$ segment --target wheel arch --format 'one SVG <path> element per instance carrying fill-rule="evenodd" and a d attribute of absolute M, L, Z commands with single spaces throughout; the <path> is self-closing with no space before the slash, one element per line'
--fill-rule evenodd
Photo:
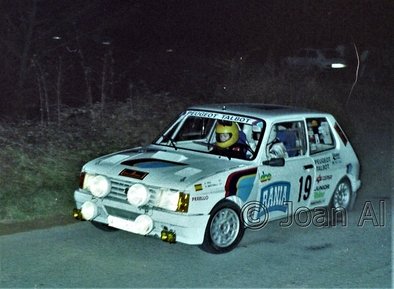
<path fill-rule="evenodd" d="M 209 212 L 210 217 L 205 229 L 204 240 L 202 244 L 198 247 L 207 252 L 216 254 L 225 253 L 230 251 L 234 249 L 238 245 L 242 238 L 244 234 L 245 228 L 242 223 L 242 219 L 241 214 L 242 207 L 240 205 L 240 199 L 235 196 L 223 198 L 214 205 L 210 213 Z M 236 238 L 229 246 L 225 247 L 220 247 L 213 241 L 212 236 L 210 231 L 211 229 L 211 223 L 214 218 L 216 218 L 217 213 L 225 208 L 229 208 L 233 210 L 238 216 L 239 223 L 238 232 Z"/>

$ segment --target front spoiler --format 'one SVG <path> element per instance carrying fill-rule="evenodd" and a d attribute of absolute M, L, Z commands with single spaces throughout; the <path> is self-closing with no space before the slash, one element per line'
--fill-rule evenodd
<path fill-rule="evenodd" d="M 176 241 L 179 242 L 192 245 L 199 245 L 203 243 L 207 223 L 210 216 L 208 215 L 190 215 L 182 213 L 172 212 L 160 209 L 150 208 L 148 212 L 137 208 L 129 204 L 109 199 L 97 199 L 85 192 L 77 189 L 74 193 L 74 198 L 76 202 L 76 207 L 77 211 L 80 210 L 83 204 L 88 201 L 94 202 L 98 208 L 98 215 L 92 221 L 110 225 L 111 217 L 120 218 L 125 220 L 126 224 L 128 219 L 124 216 L 116 216 L 111 211 L 111 215 L 108 211 L 109 208 L 116 208 L 130 216 L 129 221 L 134 221 L 139 216 L 146 214 L 153 220 L 153 229 L 145 235 L 150 236 L 154 236 L 160 238 L 163 230 L 173 231 L 176 235 Z"/>

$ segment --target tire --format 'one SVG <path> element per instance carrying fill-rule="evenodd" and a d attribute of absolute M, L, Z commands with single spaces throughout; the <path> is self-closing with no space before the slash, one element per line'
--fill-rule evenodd
<path fill-rule="evenodd" d="M 338 209 L 336 210 L 342 209 L 349 210 L 351 205 L 352 197 L 352 189 L 349 181 L 345 178 L 344 178 L 340 180 L 335 189 L 330 204 L 331 208 Z"/>
<path fill-rule="evenodd" d="M 92 221 L 91 220 L 91 224 L 95 227 L 103 231 L 110 232 L 118 231 L 119 229 L 112 227 L 111 227 L 106 224 L 98 222 Z"/>
<path fill-rule="evenodd" d="M 233 202 L 225 200 L 216 205 L 211 212 L 210 217 L 205 232 L 203 244 L 199 247 L 204 251 L 215 254 L 225 253 L 230 251 L 236 247 L 242 239 L 245 229 L 240 217 L 240 208 Z"/>
<path fill-rule="evenodd" d="M 339 224 L 339 223 L 343 224 L 347 222 L 346 218 L 347 214 L 351 207 L 352 195 L 352 191 L 350 183 L 346 177 L 340 180 L 335 189 L 329 205 L 329 217 L 327 221 L 328 225 L 335 226 Z"/>

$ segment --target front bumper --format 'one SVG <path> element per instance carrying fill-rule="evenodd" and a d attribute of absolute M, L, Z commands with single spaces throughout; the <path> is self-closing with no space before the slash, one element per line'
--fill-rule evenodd
<path fill-rule="evenodd" d="M 92 221 L 103 223 L 127 231 L 160 238 L 163 230 L 175 232 L 176 236 L 176 240 L 182 243 L 194 245 L 202 244 L 204 238 L 205 230 L 210 215 L 189 215 L 184 213 L 172 212 L 155 208 L 143 209 L 136 208 L 128 203 L 108 198 L 101 199 L 95 198 L 92 195 L 81 190 L 74 191 L 74 197 L 77 209 L 81 209 L 86 202 L 93 202 L 97 207 L 97 215 Z M 147 232 L 141 232 L 137 229 L 138 225 L 138 219 L 143 218 L 140 216 L 148 216 L 152 221 L 151 227 Z"/>

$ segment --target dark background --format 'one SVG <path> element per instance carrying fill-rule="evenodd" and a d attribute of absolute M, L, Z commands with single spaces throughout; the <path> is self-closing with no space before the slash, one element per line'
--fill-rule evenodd
<path fill-rule="evenodd" d="M 268 61 L 279 66 L 280 59 L 301 47 L 335 47 L 340 44 L 352 47 L 354 43 L 360 51 L 367 49 L 375 51 L 380 58 L 391 59 L 394 17 L 394 2 L 389 0 L 339 1 L 279 1 L 275 0 L 243 1 L 238 0 L 198 1 L 166 0 L 149 1 L 137 0 L 83 0 L 75 1 L 25 0 L 0 0 L 0 59 L 1 111 L 3 118 L 34 118 L 39 115 L 38 111 L 53 107 L 91 105 L 99 101 L 125 99 L 131 90 L 146 91 L 163 91 L 184 97 L 189 95 L 204 83 L 204 88 L 198 93 L 211 94 L 222 79 L 219 75 L 223 68 L 219 63 L 242 59 L 254 65 L 265 65 Z M 188 91 L 187 82 L 194 83 Z"/>

